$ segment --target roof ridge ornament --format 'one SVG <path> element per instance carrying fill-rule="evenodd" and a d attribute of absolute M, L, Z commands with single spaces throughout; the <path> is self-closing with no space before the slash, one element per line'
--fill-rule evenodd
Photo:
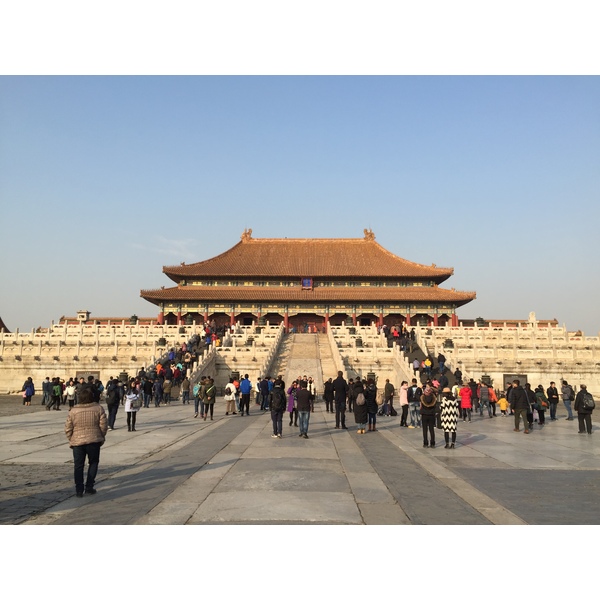
<path fill-rule="evenodd" d="M 245 227 L 244 231 L 241 236 L 241 240 L 245 242 L 250 241 L 252 238 L 252 229 L 246 229 Z"/>
<path fill-rule="evenodd" d="M 373 229 L 366 229 L 365 227 L 364 232 L 364 237 L 365 241 L 374 241 L 375 239 L 375 235 L 372 230 Z"/>

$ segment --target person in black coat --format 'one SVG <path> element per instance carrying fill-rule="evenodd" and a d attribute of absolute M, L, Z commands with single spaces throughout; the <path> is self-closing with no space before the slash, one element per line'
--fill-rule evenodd
<path fill-rule="evenodd" d="M 457 367 L 453 375 L 454 375 L 455 379 L 457 384 L 462 384 L 462 371 Z"/>
<path fill-rule="evenodd" d="M 334 412 L 334 392 L 332 378 L 329 378 L 324 385 L 324 399 L 326 406 L 326 412 Z"/>
<path fill-rule="evenodd" d="M 514 413 L 515 419 L 515 426 L 514 431 L 520 431 L 519 428 L 521 417 L 525 428 L 524 433 L 529 434 L 529 424 L 527 418 L 527 413 L 530 411 L 528 398 L 526 392 L 520 385 L 520 381 L 516 378 L 512 384 L 510 393 L 507 397 L 510 403 L 511 408 Z"/>
<path fill-rule="evenodd" d="M 437 398 L 433 387 L 426 385 L 420 399 L 421 404 L 420 411 L 422 423 L 423 439 L 423 447 L 435 447 L 435 433 L 436 415 L 438 411 L 437 402 Z M 430 443 L 428 439 L 428 434 L 429 432 Z"/>
<path fill-rule="evenodd" d="M 364 434 L 368 419 L 366 399 L 364 396 L 365 389 L 359 377 L 354 383 L 352 391 L 355 399 L 362 395 L 362 405 L 355 402 L 354 409 L 354 419 L 357 426 L 357 433 Z"/>
<path fill-rule="evenodd" d="M 479 411 L 479 401 L 478 394 L 477 383 L 471 378 L 468 383 L 471 390 L 472 408 L 473 412 Z"/>
<path fill-rule="evenodd" d="M 552 421 L 557 420 L 556 415 L 557 406 L 559 402 L 559 392 L 555 385 L 555 382 L 552 381 L 546 391 L 546 394 L 548 399 L 550 411 L 550 420 Z"/>
<path fill-rule="evenodd" d="M 439 389 L 441 390 L 447 387 L 449 387 L 449 382 L 448 378 L 445 374 L 441 374 L 439 375 L 438 375 L 437 379 L 439 383 Z"/>
<path fill-rule="evenodd" d="M 333 382 L 334 397 L 336 413 L 336 423 L 335 428 L 339 429 L 341 424 L 341 429 L 347 429 L 345 422 L 346 401 L 348 394 L 348 385 L 343 376 L 342 371 L 338 371 L 338 377 Z"/>
<path fill-rule="evenodd" d="M 592 434 L 592 423 L 591 416 L 594 409 L 584 406 L 584 399 L 586 395 L 592 396 L 587 391 L 587 387 L 585 384 L 581 384 L 581 389 L 577 394 L 575 400 L 574 408 L 578 415 L 579 427 L 578 433 L 585 433 Z"/>
<path fill-rule="evenodd" d="M 366 401 L 368 421 L 368 431 L 377 431 L 376 426 L 376 417 L 379 408 L 377 402 L 377 389 L 373 379 L 369 378 L 367 381 L 367 385 L 364 393 Z"/>
<path fill-rule="evenodd" d="M 532 429 L 534 421 L 533 408 L 537 403 L 537 398 L 534 390 L 531 389 L 531 384 L 526 383 L 524 389 L 527 396 L 528 402 L 528 407 L 527 418 L 529 426 L 529 429 Z"/>

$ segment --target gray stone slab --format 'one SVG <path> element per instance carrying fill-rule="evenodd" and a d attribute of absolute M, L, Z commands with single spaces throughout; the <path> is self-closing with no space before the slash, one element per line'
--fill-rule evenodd
<path fill-rule="evenodd" d="M 393 451 L 394 443 L 398 438 L 393 433 L 387 432 L 381 435 L 361 436 L 357 442 L 371 462 L 373 468 L 412 523 L 417 524 L 489 524 L 490 522 L 479 512 L 457 495 L 447 486 L 432 475 L 416 461 L 424 460 L 424 465 L 428 466 L 432 459 L 425 454 L 415 454 L 414 458 L 407 455 L 399 455 Z"/>
<path fill-rule="evenodd" d="M 371 504 L 373 503 L 363 504 L 359 503 L 358 505 L 364 524 L 369 525 L 411 525 L 410 520 L 398 504 Z"/>
<path fill-rule="evenodd" d="M 464 481 L 468 482 L 521 518 L 524 522 L 532 524 L 567 524 L 571 525 L 600 524 L 600 513 L 597 508 L 600 503 L 600 477 L 595 473 L 573 471 L 513 470 L 515 469 L 499 470 L 458 469 L 457 472 Z"/>
<path fill-rule="evenodd" d="M 359 504 L 373 503 L 384 504 L 396 504 L 395 500 L 377 474 L 372 472 L 366 472 L 362 473 L 352 473 L 348 474 L 348 478 L 354 497 Z"/>
<path fill-rule="evenodd" d="M 475 458 L 464 458 L 458 455 L 455 450 L 450 450 L 446 451 L 444 448 L 444 454 L 439 453 L 435 456 L 436 460 L 443 464 L 446 468 L 450 468 L 454 467 L 459 468 L 507 469 L 507 464 L 498 457 L 494 458 L 489 457 Z"/>
<path fill-rule="evenodd" d="M 301 523 L 355 524 L 362 524 L 362 518 L 352 495 L 336 492 L 312 492 L 272 491 L 267 494 L 262 491 L 212 493 L 189 520 L 187 524 L 224 523 L 285 523 L 291 521 Z"/>
<path fill-rule="evenodd" d="M 137 520 L 135 524 L 186 524 L 202 503 L 226 475 L 235 461 L 227 458 L 223 452 L 211 462 L 193 475 L 158 504 L 148 513 Z"/>
<path fill-rule="evenodd" d="M 46 446 L 40 443 L 21 443 L 17 444 L 0 444 L 0 462 L 9 460 L 35 453 L 41 452 L 46 450 Z"/>
<path fill-rule="evenodd" d="M 342 472 L 337 461 L 327 460 L 302 461 L 299 457 L 290 459 L 264 459 L 260 460 L 246 459 L 240 461 L 233 466 L 224 479 L 217 487 L 215 491 L 219 493 L 235 490 L 242 491 L 274 490 L 283 491 L 292 491 L 311 490 L 315 492 L 350 492 L 347 479 Z"/>
<path fill-rule="evenodd" d="M 67 449 L 49 449 L 20 456 L 9 459 L 3 462 L 11 464 L 63 464 L 73 460 L 72 452 L 67 446 Z"/>
<path fill-rule="evenodd" d="M 184 525 L 189 522 L 191 518 L 198 509 L 198 502 L 187 503 L 181 502 L 166 502 L 161 503 L 147 514 L 136 520 L 133 524 L 140 525 Z"/>

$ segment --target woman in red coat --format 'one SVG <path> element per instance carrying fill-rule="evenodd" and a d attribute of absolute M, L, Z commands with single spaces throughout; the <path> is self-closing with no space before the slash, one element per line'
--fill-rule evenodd
<path fill-rule="evenodd" d="M 472 393 L 470 388 L 467 383 L 463 383 L 459 393 L 463 418 L 465 422 L 468 415 L 468 421 L 471 422 L 472 404 Z"/>

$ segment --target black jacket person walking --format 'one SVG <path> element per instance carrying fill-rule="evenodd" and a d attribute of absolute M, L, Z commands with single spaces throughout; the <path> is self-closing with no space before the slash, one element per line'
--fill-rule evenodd
<path fill-rule="evenodd" d="M 348 394 L 348 385 L 343 376 L 342 371 L 338 371 L 338 377 L 333 382 L 333 387 L 336 416 L 336 423 L 335 428 L 339 430 L 341 422 L 341 429 L 347 429 L 345 422 L 346 401 Z"/>
<path fill-rule="evenodd" d="M 520 385 L 520 381 L 516 378 L 513 382 L 509 397 L 510 404 L 515 416 L 515 426 L 514 431 L 518 432 L 521 418 L 522 418 L 524 426 L 524 433 L 529 434 L 529 423 L 527 417 L 528 412 L 532 409 L 530 409 L 528 397 L 525 391 Z"/>

